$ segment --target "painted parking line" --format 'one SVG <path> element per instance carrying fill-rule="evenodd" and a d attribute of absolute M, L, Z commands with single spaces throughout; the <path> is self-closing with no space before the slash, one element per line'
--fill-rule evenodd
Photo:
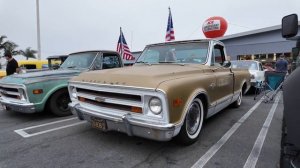
<path fill-rule="evenodd" d="M 219 150 L 228 140 L 232 135 L 232 134 L 236 132 L 236 131 L 245 121 L 254 111 L 261 103 L 263 100 L 263 98 L 261 98 L 250 110 L 233 125 L 223 136 L 219 141 L 215 144 L 199 159 L 191 168 L 201 168 L 206 165 L 206 164 Z"/>
<path fill-rule="evenodd" d="M 260 154 L 262 148 L 267 134 L 276 109 L 278 105 L 280 99 L 281 93 L 278 95 L 277 95 L 276 99 L 273 105 L 272 106 L 267 118 L 266 119 L 260 132 L 257 138 L 250 154 L 244 166 L 244 168 L 253 168 L 255 167 Z"/>
<path fill-rule="evenodd" d="M 54 125 L 60 123 L 66 122 L 77 119 L 77 117 L 73 117 L 73 118 L 66 119 L 52 122 L 39 125 L 28 127 L 16 130 L 14 130 L 14 132 L 20 135 L 25 138 L 26 138 L 38 135 L 43 134 L 54 131 L 70 127 L 86 123 L 86 121 L 80 121 L 75 123 L 62 126 L 50 129 L 44 130 L 39 132 L 31 133 L 25 132 L 36 128 L 38 128 L 43 127 L 51 125 Z"/>

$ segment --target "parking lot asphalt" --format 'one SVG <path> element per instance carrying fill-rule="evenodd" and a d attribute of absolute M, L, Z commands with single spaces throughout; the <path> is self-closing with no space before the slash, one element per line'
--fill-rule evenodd
<path fill-rule="evenodd" d="M 24 114 L 7 111 L 0 109 L 0 168 L 6 168 L 59 167 L 85 167 L 126 168 L 130 167 L 141 168 L 163 167 L 186 168 L 196 167 L 219 168 L 223 168 L 258 167 L 267 168 L 279 167 L 280 155 L 281 131 L 283 112 L 283 103 L 280 91 L 274 101 L 266 103 L 260 100 L 253 100 L 254 95 L 250 94 L 243 97 L 243 102 L 240 108 L 233 108 L 229 107 L 205 121 L 205 123 L 198 141 L 192 145 L 188 146 L 182 146 L 173 141 L 165 142 L 159 142 L 136 137 L 130 137 L 125 134 L 116 132 L 102 132 L 92 128 L 88 123 L 80 121 L 73 116 L 63 117 L 56 117 L 50 114 L 45 113 L 33 114 Z"/>

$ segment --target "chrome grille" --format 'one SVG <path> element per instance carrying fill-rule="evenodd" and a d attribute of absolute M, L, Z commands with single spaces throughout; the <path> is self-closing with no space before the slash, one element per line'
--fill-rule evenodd
<path fill-rule="evenodd" d="M 89 110 L 95 114 L 99 111 L 99 114 L 108 116 L 112 115 L 116 116 L 121 117 L 130 113 L 132 117 L 140 121 L 150 121 L 154 123 L 168 123 L 169 121 L 167 100 L 164 92 L 155 88 L 150 88 L 129 86 L 106 84 L 93 83 L 83 82 L 79 82 L 70 82 L 68 87 L 70 95 L 72 102 L 76 102 L 80 107 L 84 109 Z M 149 108 L 149 101 L 154 97 L 158 98 L 162 101 L 162 105 L 163 111 L 159 114 L 154 114 Z"/>
<path fill-rule="evenodd" d="M 21 96 L 20 90 L 21 90 L 25 91 L 24 87 L 18 85 L 8 84 L 0 84 L 0 96 L 3 98 L 8 98 L 14 100 L 19 100 L 17 101 L 21 100 L 22 94 Z"/>
<path fill-rule="evenodd" d="M 90 95 L 102 97 L 114 99 L 124 99 L 132 101 L 141 102 L 141 96 L 137 95 L 133 95 L 127 94 L 116 93 L 100 91 L 94 91 L 86 89 L 79 88 L 78 87 L 77 92 L 85 94 L 90 94 Z"/>
<path fill-rule="evenodd" d="M 127 112 L 131 112 L 132 108 L 138 108 L 142 109 L 143 108 L 142 95 L 135 94 L 129 93 L 118 93 L 114 91 L 107 89 L 101 88 L 101 87 L 96 89 L 90 88 L 86 88 L 76 87 L 76 88 L 78 99 L 81 102 L 87 103 L 102 108 L 100 107 L 105 108 L 118 110 Z"/>

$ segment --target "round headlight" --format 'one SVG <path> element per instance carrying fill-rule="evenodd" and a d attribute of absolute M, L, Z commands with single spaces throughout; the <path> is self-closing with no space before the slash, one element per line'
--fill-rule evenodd
<path fill-rule="evenodd" d="M 77 98 L 77 92 L 75 86 L 73 89 L 72 87 L 71 93 L 72 97 Z"/>
<path fill-rule="evenodd" d="M 149 107 L 152 113 L 154 113 L 156 115 L 160 114 L 162 110 L 162 104 L 160 99 L 155 97 L 156 98 L 151 98 L 149 102 Z"/>

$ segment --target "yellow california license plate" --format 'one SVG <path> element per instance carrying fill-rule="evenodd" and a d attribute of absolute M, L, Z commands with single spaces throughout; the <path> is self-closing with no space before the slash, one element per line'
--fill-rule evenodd
<path fill-rule="evenodd" d="M 91 126 L 94 128 L 99 129 L 103 131 L 107 130 L 107 125 L 105 120 L 103 119 L 93 117 L 92 119 L 91 117 Z"/>

